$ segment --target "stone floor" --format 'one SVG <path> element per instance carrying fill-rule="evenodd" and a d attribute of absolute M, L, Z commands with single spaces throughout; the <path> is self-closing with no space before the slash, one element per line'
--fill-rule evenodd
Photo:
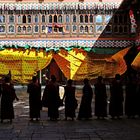
<path fill-rule="evenodd" d="M 38 122 L 31 122 L 30 123 L 28 114 L 29 114 L 28 98 L 28 94 L 26 92 L 26 87 L 16 88 L 17 94 L 20 99 L 17 103 L 17 101 L 14 102 L 15 114 L 15 119 L 14 119 L 12 124 L 6 121 L 2 124 L 0 124 L 0 140 L 140 140 L 140 120 L 139 118 L 133 119 L 128 119 L 124 116 L 122 119 L 118 120 L 112 120 L 109 118 L 104 119 L 106 120 L 98 120 L 94 117 L 93 113 L 93 118 L 90 120 L 85 120 L 81 121 L 77 120 L 73 121 L 70 120 L 66 121 L 64 119 L 64 108 L 60 108 L 60 120 L 55 122 L 49 120 L 47 116 L 47 110 L 45 107 L 41 112 L 41 120 Z M 76 98 L 80 101 L 81 96 L 77 94 Z M 94 102 L 93 104 L 93 112 L 94 110 Z M 77 111 L 78 113 L 78 108 Z"/>

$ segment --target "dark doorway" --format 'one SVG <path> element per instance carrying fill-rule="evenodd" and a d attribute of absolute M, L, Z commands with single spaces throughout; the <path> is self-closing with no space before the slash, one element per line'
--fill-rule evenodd
<path fill-rule="evenodd" d="M 51 75 L 55 75 L 57 80 L 60 84 L 64 84 L 66 80 L 66 78 L 62 72 L 57 64 L 53 58 L 50 63 L 47 67 L 42 70 L 42 84 L 45 84 L 46 82 L 45 78 L 46 76 L 49 80 L 51 76 Z"/>

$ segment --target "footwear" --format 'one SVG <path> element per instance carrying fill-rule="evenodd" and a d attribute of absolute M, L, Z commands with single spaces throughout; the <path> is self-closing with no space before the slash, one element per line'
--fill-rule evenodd
<path fill-rule="evenodd" d="M 66 116 L 65 121 L 67 121 L 67 117 Z"/>
<path fill-rule="evenodd" d="M 30 121 L 33 121 L 33 118 L 31 118 Z"/>
<path fill-rule="evenodd" d="M 99 118 L 101 117 L 97 116 L 97 120 L 101 119 Z"/>
<path fill-rule="evenodd" d="M 54 118 L 50 118 L 50 121 L 54 121 Z"/>
<path fill-rule="evenodd" d="M 72 118 L 71 118 L 73 122 L 74 120 L 73 116 Z"/>
<path fill-rule="evenodd" d="M 113 120 L 116 118 L 113 116 L 110 118 Z"/>
<path fill-rule="evenodd" d="M 37 119 L 36 117 L 36 121 L 39 121 L 38 117 Z"/>
<path fill-rule="evenodd" d="M 116 118 L 120 120 L 122 118 L 120 116 L 116 116 L 118 117 Z"/>
<path fill-rule="evenodd" d="M 78 117 L 77 120 L 81 120 L 82 119 Z"/>

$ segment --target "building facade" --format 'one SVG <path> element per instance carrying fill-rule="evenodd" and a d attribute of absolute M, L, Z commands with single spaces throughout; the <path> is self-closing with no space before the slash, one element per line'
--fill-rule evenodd
<path fill-rule="evenodd" d="M 67 2 L 63 1 L 53 2 L 42 1 L 41 3 L 33 1 L 29 2 L 25 0 L 16 1 L 12 3 L 8 0 L 8 2 L 4 1 L 6 3 L 0 3 L 0 37 L 3 38 L 40 38 L 44 39 L 49 38 L 78 38 L 93 38 L 99 37 L 104 30 L 104 36 L 109 38 L 116 37 L 120 38 L 123 37 L 131 37 L 130 28 L 130 19 L 127 10 L 122 10 L 117 11 L 121 4 L 121 2 L 77 2 L 79 1 L 71 2 Z"/>
<path fill-rule="evenodd" d="M 114 2 L 113 0 L 96 0 L 92 1 L 88 0 L 73 0 L 75 1 L 61 0 L 56 1 L 54 0 L 15 0 L 4 0 L 0 2 L 0 46 L 1 50 L 12 48 L 21 49 L 34 49 L 38 50 L 42 49 L 46 52 L 54 51 L 55 52 L 60 51 L 61 47 L 62 48 L 68 51 L 72 48 L 78 48 L 82 49 L 87 52 L 94 52 L 98 50 L 98 53 L 103 52 L 102 54 L 108 54 L 112 55 L 123 48 L 125 48 L 133 44 L 137 35 L 136 26 L 134 26 L 131 19 L 129 14 L 130 8 L 125 5 L 128 5 L 122 1 L 124 0 L 118 0 Z M 46 68 L 49 72 L 48 78 L 52 74 L 56 74 L 59 79 L 62 80 L 66 78 L 71 78 L 71 76 L 68 76 L 67 77 L 62 67 L 64 66 L 59 66 L 57 59 L 53 59 Z M 9 64 L 10 58 L 7 57 L 8 61 L 3 62 L 6 67 L 5 73 L 0 74 L 5 74 L 10 69 L 7 65 Z M 55 62 L 58 67 L 52 66 L 50 64 Z M 105 48 L 110 48 L 110 52 L 106 52 Z M 13 70 L 12 74 L 16 76 Z M 42 68 L 38 70 L 41 72 Z M 56 68 L 55 70 L 51 69 Z M 21 69 L 21 65 L 19 69 Z M 54 71 L 53 73 L 50 72 Z M 58 74 L 54 73 L 57 72 Z"/>

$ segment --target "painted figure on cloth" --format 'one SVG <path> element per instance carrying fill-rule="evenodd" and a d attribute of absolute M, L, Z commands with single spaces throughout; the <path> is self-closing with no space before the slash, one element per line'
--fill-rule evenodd
<path fill-rule="evenodd" d="M 57 120 L 59 117 L 59 113 L 58 109 L 60 105 L 60 101 L 59 90 L 59 86 L 56 81 L 56 77 L 53 75 L 51 75 L 51 79 L 47 85 L 46 83 L 46 87 L 45 87 L 43 95 L 45 98 L 43 102 L 45 103 L 42 103 L 46 105 L 47 108 L 48 106 L 48 117 L 50 117 L 50 120 Z"/>
<path fill-rule="evenodd" d="M 67 120 L 67 117 L 73 118 L 71 119 L 74 120 L 75 114 L 75 110 L 77 106 L 77 101 L 75 97 L 75 87 L 72 85 L 73 81 L 74 80 L 69 79 L 67 82 L 67 84 L 64 89 L 65 89 L 64 93 L 63 100 L 65 100 L 65 120 Z"/>
<path fill-rule="evenodd" d="M 17 98 L 15 91 L 13 84 L 12 85 L 9 77 L 10 76 L 6 76 L 3 83 L 2 82 L 1 89 L 1 93 L 0 91 L 1 99 L 1 123 L 3 123 L 3 120 L 7 119 L 11 122 L 9 123 L 12 123 L 12 119 L 14 119 L 14 111 L 13 102 L 15 99 L 18 100 L 18 96 Z"/>
<path fill-rule="evenodd" d="M 40 117 L 41 103 L 41 84 L 39 84 L 38 79 L 36 76 L 33 76 L 32 81 L 28 86 L 27 91 L 29 94 L 29 108 L 30 106 L 29 111 L 29 113 L 31 121 L 33 121 L 34 117 L 37 121 Z"/>
<path fill-rule="evenodd" d="M 113 120 L 115 116 L 116 117 L 119 119 L 120 117 L 121 116 L 123 115 L 123 100 L 124 102 L 123 93 L 123 86 L 121 81 L 121 77 L 118 73 L 117 75 L 116 73 L 115 78 L 111 85 L 110 90 L 111 95 L 110 96 L 110 100 L 109 113 L 111 116 Z"/>
<path fill-rule="evenodd" d="M 95 86 L 95 117 L 96 115 L 99 120 L 101 116 L 103 118 L 107 116 L 107 100 L 106 87 L 104 83 L 103 84 L 103 80 L 102 76 L 99 76 L 97 79 L 97 81 L 94 86 Z"/>
<path fill-rule="evenodd" d="M 82 91 L 83 93 L 80 106 L 79 111 L 78 118 L 79 120 L 83 118 L 86 119 L 88 119 L 92 117 L 92 112 L 91 101 L 92 103 L 93 92 L 90 84 L 88 79 L 86 77 L 84 80 L 84 86 Z"/>

